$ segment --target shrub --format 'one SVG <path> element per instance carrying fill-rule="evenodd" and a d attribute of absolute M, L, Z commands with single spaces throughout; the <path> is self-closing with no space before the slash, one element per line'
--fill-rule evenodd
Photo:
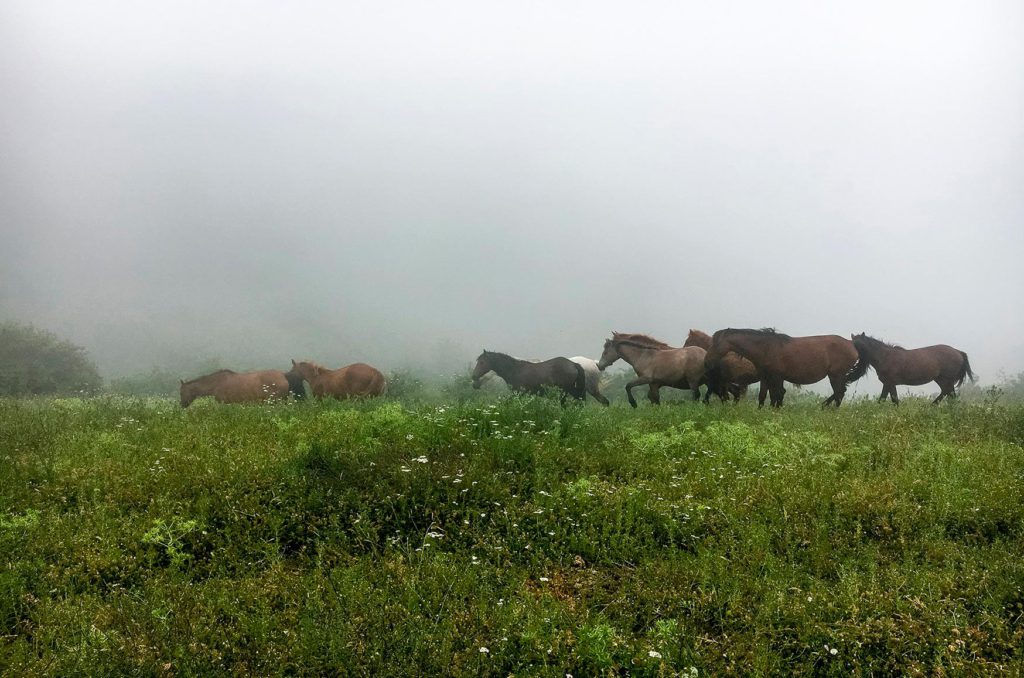
<path fill-rule="evenodd" d="M 0 324 L 0 395 L 15 396 L 81 392 L 93 392 L 101 388 L 102 380 L 94 364 L 88 359 L 85 349 L 60 338 L 48 331 L 11 322 Z"/>

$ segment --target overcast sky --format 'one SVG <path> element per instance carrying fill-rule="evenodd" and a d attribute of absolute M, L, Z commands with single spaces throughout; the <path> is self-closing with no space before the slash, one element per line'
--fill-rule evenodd
<path fill-rule="evenodd" d="M 406 2 L 29 2 L 0 4 L 0 317 L 47 327 L 87 347 L 108 377 L 165 365 L 181 370 L 213 356 L 229 367 L 286 366 L 290 357 L 443 369 L 472 361 L 482 347 L 526 356 L 597 355 L 611 330 L 644 331 L 679 345 L 689 329 L 772 325 L 793 335 L 864 332 L 911 347 L 945 342 L 969 352 L 975 371 L 990 382 L 1024 367 L 1024 3 L 1008 2 L 436 3 Z"/>

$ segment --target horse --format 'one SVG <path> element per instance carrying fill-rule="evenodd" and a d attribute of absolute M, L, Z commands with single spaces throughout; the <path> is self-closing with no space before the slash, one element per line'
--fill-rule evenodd
<path fill-rule="evenodd" d="M 632 393 L 632 387 L 649 383 L 648 398 L 653 405 L 660 405 L 660 390 L 662 386 L 691 390 L 695 401 L 700 397 L 699 387 L 704 377 L 704 366 L 705 350 L 695 346 L 680 348 L 673 347 L 645 334 L 613 332 L 612 338 L 606 340 L 598 366 L 602 371 L 621 358 L 632 366 L 638 377 L 630 382 L 625 387 L 630 405 L 636 409 L 637 403 Z"/>
<path fill-rule="evenodd" d="M 331 396 L 339 400 L 354 398 L 382 396 L 386 390 L 386 379 L 380 371 L 366 363 L 355 363 L 338 369 L 332 370 L 313 362 L 306 361 L 296 362 L 293 358 L 291 372 L 298 375 L 309 384 L 313 395 L 320 401 L 326 396 Z"/>
<path fill-rule="evenodd" d="M 256 402 L 285 398 L 289 392 L 289 383 L 284 372 L 277 370 L 269 370 L 245 373 L 237 373 L 227 368 L 189 381 L 180 380 L 180 403 L 183 408 L 187 408 L 197 397 L 212 396 L 220 403 L 233 403 Z"/>
<path fill-rule="evenodd" d="M 722 358 L 722 372 L 721 387 L 716 390 L 716 394 L 723 402 L 727 397 L 726 392 L 732 395 L 736 404 L 745 393 L 749 385 L 761 381 L 757 368 L 747 359 L 733 352 L 729 352 Z M 683 347 L 698 346 L 706 351 L 711 347 L 712 337 L 701 330 L 690 329 Z M 710 382 L 703 402 L 708 403 L 712 390 Z"/>
<path fill-rule="evenodd" d="M 955 388 L 959 388 L 968 377 L 973 383 L 975 379 L 966 353 L 947 345 L 936 345 L 909 350 L 897 345 L 887 343 L 862 333 L 850 336 L 861 357 L 853 373 L 861 376 L 870 368 L 874 368 L 883 387 L 879 402 L 884 402 L 889 395 L 893 403 L 899 405 L 896 385 L 920 385 L 934 381 L 940 388 L 940 394 L 932 402 L 936 404 L 946 397 L 955 394 Z"/>
<path fill-rule="evenodd" d="M 864 375 L 853 370 L 859 358 L 858 351 L 851 341 L 836 335 L 793 337 L 768 329 L 728 329 L 718 330 L 712 337 L 712 345 L 704 359 L 712 385 L 722 378 L 722 359 L 730 350 L 751 361 L 762 376 L 762 386 L 758 395 L 759 407 L 763 407 L 766 389 L 771 395 L 771 406 L 781 408 L 785 392 L 784 380 L 796 384 L 812 384 L 828 377 L 834 393 L 823 403 L 822 408 L 834 403 L 839 408 L 848 384 Z"/>
<path fill-rule="evenodd" d="M 479 389 L 484 375 L 491 371 L 499 375 L 512 390 L 527 393 L 542 394 L 545 388 L 553 387 L 561 390 L 561 401 L 564 405 L 567 395 L 582 401 L 586 394 L 586 377 L 584 367 L 563 356 L 539 362 L 534 362 L 518 359 L 503 353 L 484 350 L 478 358 L 472 374 L 473 388 Z"/>
<path fill-rule="evenodd" d="M 585 376 L 586 390 L 593 398 L 605 406 L 609 406 L 609 400 L 602 394 L 601 389 L 602 375 L 597 362 L 590 358 L 582 356 L 569 357 L 569 360 L 579 365 L 583 368 Z"/>

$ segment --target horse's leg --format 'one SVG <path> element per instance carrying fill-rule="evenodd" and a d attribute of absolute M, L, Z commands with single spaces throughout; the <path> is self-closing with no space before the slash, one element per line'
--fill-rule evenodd
<path fill-rule="evenodd" d="M 879 403 L 884 402 L 889 395 L 890 387 L 888 384 L 883 384 L 883 388 L 878 400 Z"/>
<path fill-rule="evenodd" d="M 654 405 L 660 405 L 660 384 L 651 384 L 649 388 L 648 395 L 650 402 Z"/>
<path fill-rule="evenodd" d="M 940 387 L 940 394 L 933 402 L 933 404 L 937 404 L 945 398 L 955 393 L 954 386 L 952 382 L 943 382 L 935 381 Z"/>
<path fill-rule="evenodd" d="M 639 377 L 631 381 L 626 384 L 625 389 L 627 393 L 627 398 L 629 403 L 633 408 L 637 408 L 637 403 L 632 393 L 632 388 L 639 385 L 650 384 L 651 380 L 645 377 Z"/>
<path fill-rule="evenodd" d="M 889 386 L 889 393 L 892 401 L 894 405 L 899 406 L 899 401 L 896 387 L 895 383 Z"/>
<path fill-rule="evenodd" d="M 599 389 L 596 386 L 589 390 L 590 395 L 604 406 L 609 406 L 610 404 L 607 398 L 601 393 Z"/>
<path fill-rule="evenodd" d="M 759 385 L 758 400 L 758 409 L 763 408 L 768 392 L 767 380 L 761 380 Z M 774 405 L 774 399 L 773 397 L 772 405 Z"/>
<path fill-rule="evenodd" d="M 777 408 L 781 408 L 786 390 L 784 387 L 784 381 L 780 378 L 777 380 L 773 380 L 769 385 L 769 389 L 771 396 L 771 406 Z"/>
<path fill-rule="evenodd" d="M 845 379 L 844 373 L 839 375 L 830 375 L 829 379 L 833 389 L 833 395 L 826 402 L 823 406 L 827 405 L 830 401 L 834 403 L 837 408 L 840 406 L 846 392 Z"/>

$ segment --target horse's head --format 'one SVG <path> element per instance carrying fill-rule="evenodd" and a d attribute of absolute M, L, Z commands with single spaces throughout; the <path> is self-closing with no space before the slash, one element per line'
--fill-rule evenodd
<path fill-rule="evenodd" d="M 724 355 L 732 350 L 730 335 L 719 329 L 711 338 L 710 346 L 706 350 L 705 359 L 704 361 L 706 373 L 711 377 L 715 374 Z"/>
<path fill-rule="evenodd" d="M 489 359 L 489 352 L 484 350 L 477 359 L 477 361 L 472 374 L 472 384 L 474 389 L 479 389 L 482 384 L 481 380 L 483 376 L 492 370 Z"/>
<path fill-rule="evenodd" d="M 292 368 L 291 372 L 299 375 L 302 379 L 311 383 L 323 370 L 321 366 L 315 363 L 307 361 L 303 361 L 297 362 L 292 358 Z"/>
<path fill-rule="evenodd" d="M 687 338 L 684 343 L 684 347 L 695 346 L 707 349 L 711 343 L 711 336 L 700 330 L 690 329 Z"/>
<path fill-rule="evenodd" d="M 183 380 L 180 380 L 180 403 L 182 408 L 187 408 L 198 396 L 198 388 L 196 384 L 192 383 L 187 383 Z"/>
<path fill-rule="evenodd" d="M 605 341 L 601 356 L 597 364 L 598 368 L 602 371 L 619 359 L 621 356 L 615 343 L 611 338 Z"/>

